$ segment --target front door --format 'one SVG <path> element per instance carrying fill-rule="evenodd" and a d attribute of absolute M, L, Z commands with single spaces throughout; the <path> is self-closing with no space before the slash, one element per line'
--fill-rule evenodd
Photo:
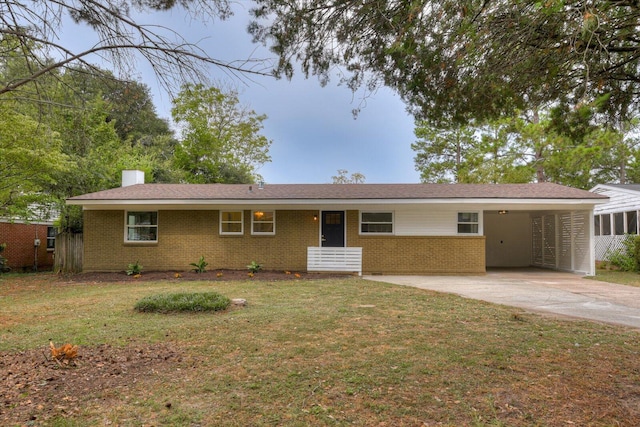
<path fill-rule="evenodd" d="M 322 211 L 322 226 L 321 247 L 345 247 L 345 238 L 344 221 L 345 215 L 344 211 Z"/>

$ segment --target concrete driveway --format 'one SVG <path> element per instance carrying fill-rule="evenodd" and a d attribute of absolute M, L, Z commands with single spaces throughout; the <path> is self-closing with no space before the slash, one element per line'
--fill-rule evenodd
<path fill-rule="evenodd" d="M 474 299 L 521 308 L 532 311 L 633 327 L 640 328 L 640 288 L 591 280 L 575 274 L 538 269 L 507 269 L 503 270 L 490 270 L 485 276 L 363 276 L 368 280 L 384 282 L 455 294 Z"/>

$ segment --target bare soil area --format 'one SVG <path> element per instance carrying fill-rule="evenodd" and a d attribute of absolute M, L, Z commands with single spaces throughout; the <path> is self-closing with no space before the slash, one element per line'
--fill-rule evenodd
<path fill-rule="evenodd" d="M 344 274 L 330 273 L 315 273 L 288 271 L 283 271 L 263 270 L 251 275 L 247 270 L 208 270 L 201 273 L 197 273 L 193 271 L 145 271 L 139 275 L 128 275 L 124 272 L 92 272 L 76 274 L 64 276 L 60 276 L 60 280 L 71 282 L 81 282 L 85 283 L 100 282 L 126 282 L 167 280 L 172 281 L 192 281 L 194 280 L 217 281 L 249 280 L 272 281 L 295 280 L 308 280 L 334 278 L 343 278 L 348 276 Z"/>
<path fill-rule="evenodd" d="M 0 352 L 0 376 L 3 380 L 0 407 L 0 425 L 43 425 L 53 417 L 67 417 L 79 414 L 88 398 L 116 399 L 123 394 L 134 384 L 148 381 L 154 372 L 181 361 L 181 356 L 167 344 L 149 344 L 132 343 L 124 348 L 102 345 L 81 349 L 75 361 L 68 364 L 59 363 L 52 359 L 48 348 L 12 353 Z"/>

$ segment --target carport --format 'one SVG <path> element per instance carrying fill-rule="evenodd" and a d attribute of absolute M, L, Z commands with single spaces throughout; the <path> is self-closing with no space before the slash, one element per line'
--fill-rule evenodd
<path fill-rule="evenodd" d="M 566 206 L 549 207 L 543 210 L 524 210 L 520 207 L 512 205 L 504 209 L 483 211 L 484 233 L 486 240 L 486 267 L 539 267 L 590 275 L 594 274 L 595 260 L 593 238 L 593 212 L 591 208 L 585 209 L 568 210 Z"/>

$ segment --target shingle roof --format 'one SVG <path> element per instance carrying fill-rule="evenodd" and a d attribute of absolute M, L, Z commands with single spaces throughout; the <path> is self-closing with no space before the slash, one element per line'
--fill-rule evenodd
<path fill-rule="evenodd" d="M 631 190 L 633 191 L 640 192 L 640 184 L 602 184 L 604 185 L 612 187 L 619 188 L 627 190 Z"/>
<path fill-rule="evenodd" d="M 608 197 L 586 191 L 551 183 L 538 183 L 534 184 L 266 184 L 262 190 L 255 184 L 140 184 L 87 194 L 67 199 L 72 202 L 93 201 L 180 200 L 275 200 L 373 200 L 475 199 L 604 199 Z"/>

